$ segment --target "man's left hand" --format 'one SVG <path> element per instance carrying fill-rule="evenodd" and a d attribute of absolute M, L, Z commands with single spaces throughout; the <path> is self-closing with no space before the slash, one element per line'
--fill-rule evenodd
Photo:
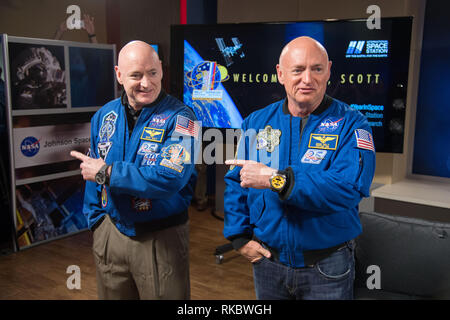
<path fill-rule="evenodd" d="M 251 160 L 226 160 L 225 164 L 229 165 L 233 165 L 241 167 L 240 175 L 241 181 L 241 187 L 246 188 L 250 188 L 261 189 L 270 188 L 270 184 L 269 180 L 273 173 L 276 169 L 271 168 L 259 162 Z"/>
<path fill-rule="evenodd" d="M 96 159 L 92 158 L 89 157 L 77 151 L 71 151 L 70 154 L 73 157 L 78 158 L 76 159 L 83 161 L 80 165 L 82 175 L 84 180 L 87 180 L 95 182 L 95 176 L 105 163 L 105 161 L 101 158 Z"/>

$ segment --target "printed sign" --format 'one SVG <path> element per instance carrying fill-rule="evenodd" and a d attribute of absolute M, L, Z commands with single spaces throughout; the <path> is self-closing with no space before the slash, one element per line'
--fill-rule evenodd
<path fill-rule="evenodd" d="M 73 160 L 73 157 L 70 156 L 70 151 L 75 149 L 84 152 L 88 150 L 90 146 L 90 123 L 83 123 L 74 125 L 60 125 L 20 128 L 13 129 L 14 145 L 14 150 L 15 168 L 21 168 Z"/>

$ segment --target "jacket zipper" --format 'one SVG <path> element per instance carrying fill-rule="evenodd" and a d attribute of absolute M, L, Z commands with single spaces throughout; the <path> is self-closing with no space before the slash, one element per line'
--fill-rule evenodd
<path fill-rule="evenodd" d="M 292 161 L 291 156 L 292 158 L 292 150 L 291 146 L 292 136 L 292 115 L 290 115 L 290 127 L 289 150 L 289 160 L 288 165 L 291 165 Z M 287 208 L 283 207 L 283 212 L 285 219 L 288 232 L 287 233 L 287 243 L 289 244 L 290 231 L 289 224 L 287 220 L 287 216 L 286 209 Z M 291 250 L 289 246 L 287 246 L 288 250 L 288 259 L 289 265 L 293 265 L 292 264 Z"/>

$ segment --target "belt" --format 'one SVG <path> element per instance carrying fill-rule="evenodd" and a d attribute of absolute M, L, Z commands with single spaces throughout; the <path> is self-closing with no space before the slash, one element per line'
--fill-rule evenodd
<path fill-rule="evenodd" d="M 306 250 L 302 252 L 304 259 L 304 263 L 306 267 L 312 267 L 318 262 L 326 258 L 335 252 L 349 245 L 349 241 L 342 243 L 332 247 L 322 249 Z M 278 250 L 274 248 L 269 246 L 264 242 L 257 238 L 258 237 L 253 236 L 253 240 L 257 241 L 264 247 L 271 252 L 271 260 L 282 264 L 284 263 L 280 262 Z"/>
<path fill-rule="evenodd" d="M 159 231 L 174 226 L 183 224 L 188 221 L 188 211 L 186 210 L 178 214 L 172 215 L 166 218 L 156 220 L 152 220 L 144 222 L 138 222 L 134 224 L 135 234 L 136 232 L 136 237 L 141 236 L 153 232 Z M 91 231 L 93 232 L 99 227 L 108 214 L 104 214 L 102 217 L 97 220 L 91 228 Z M 116 219 L 109 216 L 110 219 L 113 224 L 116 225 Z"/>
<path fill-rule="evenodd" d="M 148 233 L 158 231 L 186 223 L 188 220 L 188 211 L 186 210 L 180 213 L 172 215 L 166 218 L 144 222 L 135 223 L 134 225 L 136 234 L 137 237 L 144 235 Z"/>
<path fill-rule="evenodd" d="M 103 221 L 106 217 L 106 214 L 105 214 L 99 218 L 90 229 L 93 233 L 95 231 L 98 226 L 100 226 Z"/>

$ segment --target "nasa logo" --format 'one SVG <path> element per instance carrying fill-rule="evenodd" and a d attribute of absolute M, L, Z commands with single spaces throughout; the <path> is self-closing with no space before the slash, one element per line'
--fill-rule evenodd
<path fill-rule="evenodd" d="M 166 122 L 170 115 L 164 116 L 166 115 L 158 115 L 152 118 L 150 123 L 149 126 L 152 127 L 160 128 L 164 126 Z"/>
<path fill-rule="evenodd" d="M 343 117 L 338 119 L 338 118 L 333 117 L 325 119 L 323 122 L 322 121 L 318 128 L 318 132 L 323 133 L 329 133 L 333 132 L 338 128 L 340 123 L 343 119 Z"/>
<path fill-rule="evenodd" d="M 39 151 L 40 149 L 40 145 L 39 140 L 38 140 L 34 137 L 29 136 L 24 139 L 21 144 L 20 149 L 23 155 L 27 157 L 32 157 L 36 155 Z"/>

